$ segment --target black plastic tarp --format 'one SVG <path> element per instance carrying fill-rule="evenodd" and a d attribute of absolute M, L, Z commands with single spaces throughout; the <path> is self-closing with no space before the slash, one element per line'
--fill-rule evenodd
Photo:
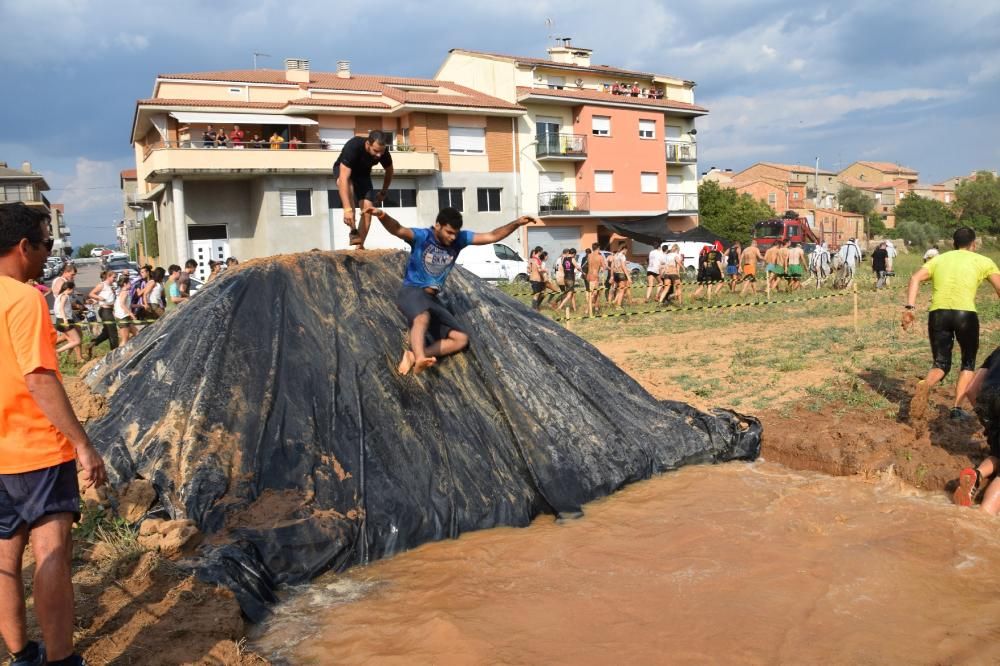
<path fill-rule="evenodd" d="M 471 334 L 471 347 L 419 376 L 399 376 L 395 369 L 405 338 L 403 318 L 394 305 L 405 259 L 405 253 L 313 253 L 250 262 L 227 272 L 123 348 L 112 353 L 85 378 L 93 390 L 108 397 L 108 414 L 88 425 L 88 432 L 104 455 L 116 486 L 139 476 L 154 482 L 163 512 L 174 518 L 191 518 L 209 536 L 191 565 L 201 579 L 229 586 L 252 621 L 264 618 L 280 584 L 303 582 L 323 572 L 377 559 L 427 542 L 498 525 L 525 526 L 540 513 L 575 516 L 587 502 L 640 479 L 687 464 L 756 459 L 762 430 L 755 419 L 720 410 L 708 415 L 679 402 L 658 401 L 589 344 L 460 268 L 452 274 L 445 300 Z"/>
<path fill-rule="evenodd" d="M 601 219 L 601 224 L 618 234 L 634 239 L 647 245 L 656 246 L 663 242 L 672 242 L 691 241 L 713 243 L 718 240 L 727 247 L 731 244 L 729 240 L 720 236 L 700 225 L 683 232 L 676 232 L 669 229 L 667 223 L 669 216 L 662 214 L 643 218 L 627 219 Z"/>

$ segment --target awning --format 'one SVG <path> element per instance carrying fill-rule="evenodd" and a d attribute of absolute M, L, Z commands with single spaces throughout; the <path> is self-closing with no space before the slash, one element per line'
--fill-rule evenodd
<path fill-rule="evenodd" d="M 204 123 L 225 125 L 226 124 L 262 125 L 318 125 L 317 121 L 305 117 L 279 114 L 214 113 L 208 112 L 173 112 L 169 115 L 182 123 Z"/>
<path fill-rule="evenodd" d="M 601 224 L 619 234 L 649 245 L 655 246 L 667 241 L 695 241 L 712 243 L 718 240 L 728 247 L 730 241 L 712 232 L 703 226 L 695 227 L 684 232 L 676 232 L 669 230 L 667 223 L 669 216 L 665 214 L 661 214 L 642 218 L 635 218 L 601 219 Z"/>

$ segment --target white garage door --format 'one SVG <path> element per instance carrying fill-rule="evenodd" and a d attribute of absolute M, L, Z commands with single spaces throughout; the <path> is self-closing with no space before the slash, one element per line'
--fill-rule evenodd
<path fill-rule="evenodd" d="M 549 252 L 549 262 L 558 258 L 563 249 L 574 248 L 581 250 L 581 227 L 577 226 L 567 227 L 556 227 L 528 227 L 528 241 L 529 251 L 539 246 Z"/>

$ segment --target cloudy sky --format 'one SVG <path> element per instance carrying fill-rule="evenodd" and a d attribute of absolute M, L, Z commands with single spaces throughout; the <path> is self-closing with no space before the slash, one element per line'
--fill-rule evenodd
<path fill-rule="evenodd" d="M 714 165 L 739 169 L 761 160 L 812 164 L 818 156 L 822 167 L 837 169 L 860 159 L 895 161 L 920 170 L 922 181 L 935 182 L 976 169 L 1000 167 L 1000 4 L 978 0 L 838 2 L 704 0 L 700 2 L 508 0 L 502 3 L 410 2 L 372 0 L 366 4 L 301 0 L 216 1 L 211 7 L 185 0 L 165 4 L 83 0 L 0 0 L 4 40 L 0 55 L 0 159 L 13 166 L 27 160 L 49 180 L 51 200 L 65 203 L 75 243 L 112 241 L 114 220 L 121 215 L 118 172 L 134 165 L 128 137 L 135 100 L 150 95 L 156 73 L 251 67 L 254 50 L 270 54 L 260 65 L 280 68 L 285 57 L 310 58 L 313 70 L 334 70 L 337 59 L 349 59 L 355 72 L 432 77 L 449 48 L 460 47 L 543 57 L 551 36 L 572 36 L 574 44 L 594 48 L 594 62 L 669 74 L 697 81 L 696 101 L 712 110 L 698 125 L 700 171 Z"/>

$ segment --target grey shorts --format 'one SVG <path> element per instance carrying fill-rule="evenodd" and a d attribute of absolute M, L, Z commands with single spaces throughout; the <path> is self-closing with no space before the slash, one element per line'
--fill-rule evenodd
<path fill-rule="evenodd" d="M 80 518 L 80 497 L 75 460 L 35 471 L 15 474 L 0 474 L 0 539 L 11 539 L 23 523 L 30 527 L 46 515 L 62 513 L 72 513 L 76 521 Z"/>
<path fill-rule="evenodd" d="M 425 312 L 430 312 L 430 321 L 426 337 L 428 344 L 445 339 L 452 330 L 465 332 L 455 317 L 435 295 L 428 294 L 423 288 L 411 286 L 403 286 L 397 294 L 396 305 L 406 318 L 408 325 L 412 326 L 415 318 Z"/>

